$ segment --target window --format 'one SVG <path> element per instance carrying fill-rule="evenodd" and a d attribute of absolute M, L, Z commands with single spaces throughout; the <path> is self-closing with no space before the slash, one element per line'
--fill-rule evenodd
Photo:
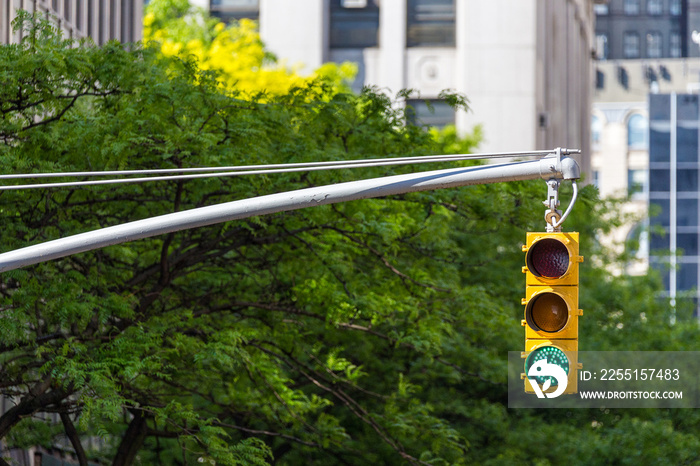
<path fill-rule="evenodd" d="M 411 99 L 406 102 L 407 105 L 406 112 L 407 119 L 410 124 L 431 126 L 440 128 L 455 123 L 455 110 L 443 100 L 434 99 L 430 100 L 418 99 Z"/>
<path fill-rule="evenodd" d="M 676 174 L 676 188 L 678 192 L 683 192 L 698 193 L 698 168 L 693 168 L 691 169 L 677 169 Z"/>
<path fill-rule="evenodd" d="M 594 7 L 594 13 L 597 15 L 607 15 L 609 11 L 608 9 L 608 5 L 606 4 L 594 4 L 593 9 Z"/>
<path fill-rule="evenodd" d="M 657 225 L 668 228 L 670 224 L 670 201 L 667 199 L 659 199 L 651 197 L 650 199 L 649 210 L 649 217 L 651 225 Z M 653 248 L 658 249 L 659 242 L 663 246 L 664 239 L 666 246 L 664 249 L 668 249 L 668 234 L 667 236 L 659 241 L 659 238 L 652 238 L 652 243 L 657 243 L 657 247 Z M 653 186 L 654 183 L 654 174 L 650 173 L 649 178 Z M 653 187 L 649 190 L 654 191 Z"/>
<path fill-rule="evenodd" d="M 83 2 L 81 1 L 77 1 L 76 4 L 76 25 L 77 29 L 84 33 L 83 29 L 82 12 L 82 6 Z"/>
<path fill-rule="evenodd" d="M 608 39 L 607 34 L 596 34 L 596 58 L 600 60 L 607 60 L 609 51 L 608 46 Z"/>
<path fill-rule="evenodd" d="M 639 35 L 635 32 L 628 32 L 630 31 L 624 33 L 623 38 L 623 54 L 624 58 L 639 58 L 640 54 L 640 42 Z"/>
<path fill-rule="evenodd" d="M 604 89 L 605 87 L 605 75 L 602 71 L 597 69 L 596 71 L 595 80 L 596 89 Z"/>
<path fill-rule="evenodd" d="M 648 258 L 649 248 L 649 234 L 648 227 L 642 223 L 638 223 L 629 233 L 626 240 L 626 245 L 631 255 L 636 256 L 636 258 L 641 259 Z"/>
<path fill-rule="evenodd" d="M 627 71 L 624 67 L 618 65 L 617 70 L 617 78 L 619 83 L 624 89 L 628 89 L 629 87 L 629 75 Z"/>
<path fill-rule="evenodd" d="M 597 116 L 593 114 L 591 122 L 591 131 L 593 146 L 595 147 L 599 144 L 603 127 L 603 123 L 601 119 Z"/>
<path fill-rule="evenodd" d="M 211 6 L 227 7 L 234 9 L 248 9 L 246 10 L 256 9 L 256 11 L 259 7 L 259 0 L 211 0 Z"/>
<path fill-rule="evenodd" d="M 677 291 L 685 291 L 696 290 L 698 287 L 698 266 L 697 262 L 691 262 L 687 263 L 683 262 L 679 264 L 679 269 L 677 272 Z M 686 296 L 692 296 L 696 294 L 695 292 L 691 293 L 687 293 Z M 693 303 L 692 307 L 697 307 L 697 305 Z M 690 301 L 695 303 L 695 300 Z M 692 305 L 688 305 L 689 308 Z"/>
<path fill-rule="evenodd" d="M 648 123 L 646 118 L 639 114 L 634 114 L 629 119 L 627 124 L 628 136 L 628 145 L 630 149 L 646 149 L 648 146 Z"/>
<path fill-rule="evenodd" d="M 647 13 L 650 15 L 661 15 L 663 12 L 663 4 L 662 0 L 647 0 Z"/>
<path fill-rule="evenodd" d="M 698 255 L 698 233 L 686 233 L 684 234 L 677 234 L 677 249 L 682 249 L 684 256 L 693 256 Z"/>
<path fill-rule="evenodd" d="M 133 13 L 132 13 L 134 6 L 131 2 L 122 1 L 121 6 L 121 16 L 122 20 L 121 23 L 120 40 L 123 42 L 130 42 L 134 41 L 132 30 L 132 26 L 131 21 L 125 20 L 128 18 L 133 17 Z"/>
<path fill-rule="evenodd" d="M 225 22 L 246 18 L 253 19 L 258 19 L 259 15 L 259 0 L 210 0 L 210 7 L 212 15 L 220 19 Z"/>
<path fill-rule="evenodd" d="M 455 46 L 455 9 L 454 0 L 409 0 L 407 7 L 407 46 L 411 47 L 432 46 Z"/>
<path fill-rule="evenodd" d="M 682 55 L 682 50 L 681 37 L 680 33 L 676 32 L 672 32 L 669 38 L 669 56 L 672 58 L 680 58 Z"/>
<path fill-rule="evenodd" d="M 698 224 L 698 199 L 679 198 L 676 203 L 677 209 L 677 225 L 685 227 L 696 227 Z"/>
<path fill-rule="evenodd" d="M 640 0 L 624 0 L 623 10 L 626 15 L 638 15 L 640 12 Z"/>
<path fill-rule="evenodd" d="M 681 0 L 670 0 L 669 6 L 669 10 L 670 14 L 676 16 L 680 16 L 682 13 L 682 7 Z"/>
<path fill-rule="evenodd" d="M 112 1 L 109 5 L 110 5 L 109 14 L 109 38 L 117 38 L 116 31 L 116 23 L 117 19 L 116 8 L 117 7 L 116 2 Z"/>
<path fill-rule="evenodd" d="M 645 192 L 647 183 L 647 170 L 637 170 L 630 169 L 628 172 L 628 194 L 634 198 L 637 198 Z"/>
<path fill-rule="evenodd" d="M 676 285 L 676 289 L 678 292 L 683 291 L 692 291 L 692 293 L 685 293 L 685 297 L 697 295 L 698 281 L 698 262 L 681 262 L 678 266 L 678 270 L 676 273 L 677 280 Z M 689 299 L 687 304 L 684 306 L 697 308 L 696 299 Z"/>
<path fill-rule="evenodd" d="M 87 4 L 87 10 L 86 14 L 87 18 L 86 33 L 88 36 L 92 36 L 94 34 L 93 25 L 94 20 L 93 17 L 93 11 L 94 13 L 93 5 L 93 1 L 88 1 Z"/>
<path fill-rule="evenodd" d="M 378 43 L 379 17 L 379 9 L 375 0 L 367 0 L 362 2 L 345 0 L 332 0 L 330 6 L 330 48 L 355 48 L 376 47 Z"/>
<path fill-rule="evenodd" d="M 657 83 L 658 86 L 658 76 L 655 70 L 652 66 L 643 65 L 644 75 L 649 84 L 656 83 Z"/>
<path fill-rule="evenodd" d="M 651 32 L 646 35 L 647 41 L 647 58 L 661 58 L 663 50 L 662 43 L 662 35 L 658 32 Z"/>

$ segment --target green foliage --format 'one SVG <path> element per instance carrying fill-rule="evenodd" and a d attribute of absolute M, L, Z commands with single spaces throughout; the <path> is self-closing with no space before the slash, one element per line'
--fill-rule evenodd
<path fill-rule="evenodd" d="M 11 445 L 48 444 L 58 428 L 28 418 L 35 413 L 70 413 L 78 433 L 102 436 L 105 447 L 94 458 L 144 464 L 392 464 L 558 464 L 565 456 L 571 464 L 696 463 L 698 415 L 692 412 L 589 410 L 551 412 L 507 409 L 506 354 L 522 347 L 523 244 L 526 231 L 542 230 L 544 183 L 532 181 L 418 193 L 313 208 L 215 225 L 71 256 L 0 275 L 0 392 L 18 404 L 0 417 L 0 437 Z M 450 128 L 437 135 L 403 123 L 403 114 L 388 97 L 371 88 L 358 95 L 339 93 L 326 84 L 311 81 L 280 96 L 241 100 L 235 87 L 222 92 L 216 73 L 200 70 L 192 60 L 116 44 L 74 47 L 43 22 L 20 15 L 26 37 L 20 44 L 0 47 L 0 152 L 3 173 L 214 166 L 354 159 L 473 151 L 479 133 L 460 139 Z M 406 167 L 314 172 L 69 189 L 5 191 L 0 195 L 1 239 L 5 250 L 147 217 L 276 192 L 413 171 Z M 660 284 L 652 277 L 614 277 L 604 267 L 613 259 L 596 241 L 596 235 L 610 228 L 616 205 L 599 200 L 595 189 L 586 187 L 566 228 L 582 232 L 582 349 L 692 349 L 699 333 L 692 317 L 679 308 L 671 325 L 672 310 L 656 297 Z"/>
<path fill-rule="evenodd" d="M 56 440 L 62 432 L 62 425 L 54 423 L 49 419 L 45 420 L 26 418 L 17 424 L 7 438 L 8 443 L 17 448 L 24 448 L 26 449 L 39 446 L 46 448 L 52 448 Z"/>
<path fill-rule="evenodd" d="M 188 0 L 152 0 L 146 5 L 143 26 L 145 44 L 158 48 L 165 55 L 187 58 L 195 57 L 199 67 L 216 72 L 218 81 L 222 87 L 247 95 L 266 94 L 278 95 L 292 92 L 297 87 L 303 87 L 313 80 L 320 80 L 346 92 L 357 73 L 357 65 L 349 62 L 340 64 L 326 63 L 313 72 L 311 76 L 303 77 L 296 72 L 301 64 L 278 63 L 276 57 L 265 49 L 257 29 L 257 23 L 246 18 L 227 25 L 212 17 L 202 8 L 191 6 Z"/>

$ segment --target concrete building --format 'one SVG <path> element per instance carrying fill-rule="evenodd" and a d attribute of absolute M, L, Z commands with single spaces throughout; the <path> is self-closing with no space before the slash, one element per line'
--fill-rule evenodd
<path fill-rule="evenodd" d="M 648 168 L 648 96 L 657 94 L 697 92 L 700 86 L 700 59 L 663 59 L 658 60 L 621 60 L 597 62 L 595 72 L 597 77 L 593 100 L 592 125 L 592 163 L 593 175 L 602 197 L 642 193 L 648 184 L 645 172 Z"/>
<path fill-rule="evenodd" d="M 697 45 L 700 41 L 700 0 L 610 0 L 596 7 L 596 42 L 599 59 L 677 58 L 700 57 L 700 50 Z"/>
<path fill-rule="evenodd" d="M 468 131 L 478 124 L 482 125 L 485 138 L 480 150 L 491 152 L 541 149 L 562 146 L 581 149 L 589 155 L 591 66 L 594 32 L 593 0 L 380 0 L 197 0 L 198 4 L 209 8 L 213 14 L 224 19 L 251 17 L 259 20 L 261 36 L 267 47 L 290 65 L 305 64 L 305 70 L 312 70 L 324 62 L 352 61 L 360 66 L 355 88 L 374 84 L 392 96 L 399 90 L 409 88 L 417 90 L 421 98 L 430 100 L 435 111 L 427 122 L 437 126 L 454 123 L 460 131 Z M 468 95 L 472 112 L 456 114 L 437 98 L 442 89 L 451 89 Z M 410 101 L 419 117 L 428 113 L 422 100 Z M 589 169 L 588 157 L 580 161 L 585 172 Z"/>
<path fill-rule="evenodd" d="M 592 132 L 592 165 L 593 181 L 598 187 L 602 197 L 619 197 L 629 195 L 629 201 L 624 207 L 624 212 L 632 216 L 632 221 L 615 231 L 609 239 L 610 243 L 618 247 L 621 253 L 626 240 L 632 239 L 640 242 L 636 261 L 630 263 L 624 272 L 635 274 L 645 273 L 649 265 L 648 212 L 650 189 L 649 154 L 649 100 L 657 95 L 675 93 L 681 94 L 697 92 L 700 87 L 700 59 L 662 59 L 658 60 L 615 60 L 596 62 L 596 88 L 594 94 L 591 124 Z"/>
<path fill-rule="evenodd" d="M 15 17 L 17 10 L 22 9 L 32 12 L 40 12 L 55 18 L 60 28 L 64 31 L 66 36 L 79 39 L 90 37 L 98 44 L 102 44 L 112 39 L 116 39 L 122 42 L 135 42 L 142 39 L 143 0 L 0 0 L 0 43 L 11 43 L 19 41 L 19 35 L 12 32 L 11 24 Z"/>
<path fill-rule="evenodd" d="M 609 2 L 596 6 L 596 45 L 598 58 L 603 59 L 676 58 L 687 57 L 692 48 L 692 29 L 688 29 L 691 16 L 688 7 L 695 2 L 691 0 L 609 0 Z"/>
<path fill-rule="evenodd" d="M 698 131 L 700 116 L 697 110 L 697 95 L 700 88 L 700 62 L 697 43 L 693 42 L 693 31 L 700 30 L 699 4 L 694 1 L 647 1 L 643 2 L 611 0 L 604 10 L 598 4 L 597 51 L 600 59 L 595 65 L 596 87 L 593 100 L 592 127 L 592 168 L 595 181 L 603 197 L 629 195 L 631 200 L 624 208 L 637 219 L 614 232 L 612 238 L 621 250 L 626 239 L 638 241 L 637 261 L 629 263 L 626 273 L 644 273 L 650 265 L 662 275 L 667 297 L 689 299 L 698 304 L 698 270 L 700 266 L 698 208 Z M 645 37 L 635 54 L 625 52 L 624 37 L 625 31 Z M 674 51 L 675 41 L 668 39 L 678 30 L 683 44 Z M 651 51 L 647 47 L 661 36 L 661 50 Z M 599 38 L 603 25 L 611 33 L 607 42 Z M 635 55 L 645 58 L 612 59 L 621 53 L 623 57 Z M 665 21 L 667 30 L 659 24 Z M 603 45 L 608 49 L 600 52 Z"/>

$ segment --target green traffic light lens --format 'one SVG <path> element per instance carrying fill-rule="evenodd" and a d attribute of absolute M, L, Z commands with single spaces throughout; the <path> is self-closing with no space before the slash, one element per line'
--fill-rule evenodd
<path fill-rule="evenodd" d="M 552 293 L 544 293 L 534 297 L 528 304 L 526 311 L 526 320 L 529 326 L 535 330 L 553 333 L 560 331 L 566 326 L 568 319 L 568 307 L 564 299 L 559 295 Z"/>
<path fill-rule="evenodd" d="M 545 238 L 533 244 L 527 253 L 526 260 L 528 268 L 535 276 L 546 278 L 559 278 L 566 274 L 569 267 L 570 259 L 568 248 L 561 241 L 551 238 Z"/>
<path fill-rule="evenodd" d="M 551 346 L 546 346 L 535 349 L 531 352 L 526 359 L 525 364 L 525 373 L 529 374 L 530 367 L 538 361 L 545 359 L 550 364 L 555 364 L 564 370 L 567 375 L 570 373 L 569 361 L 565 353 L 559 348 Z M 556 378 L 549 376 L 543 376 L 539 377 L 535 376 L 535 379 L 538 384 L 543 384 L 549 379 L 552 387 L 558 384 Z"/>

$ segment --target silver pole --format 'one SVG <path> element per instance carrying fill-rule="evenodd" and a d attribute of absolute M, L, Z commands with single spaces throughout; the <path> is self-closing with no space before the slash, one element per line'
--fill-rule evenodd
<path fill-rule="evenodd" d="M 672 92 L 670 98 L 670 178 L 670 207 L 669 234 L 670 242 L 669 246 L 670 252 L 670 275 L 669 279 L 670 297 L 672 308 L 672 313 L 671 320 L 675 323 L 675 310 L 677 291 L 677 196 L 677 127 L 678 123 L 677 118 L 677 94 Z"/>
<path fill-rule="evenodd" d="M 169 214 L 105 228 L 47 242 L 0 254 L 0 273 L 29 265 L 108 246 L 159 235 L 234 220 L 267 214 L 355 200 L 388 196 L 412 192 L 480 184 L 535 179 L 577 179 L 581 176 L 578 164 L 570 158 L 546 157 L 538 160 L 505 164 L 449 169 L 372 179 L 304 189 L 241 200 Z"/>

